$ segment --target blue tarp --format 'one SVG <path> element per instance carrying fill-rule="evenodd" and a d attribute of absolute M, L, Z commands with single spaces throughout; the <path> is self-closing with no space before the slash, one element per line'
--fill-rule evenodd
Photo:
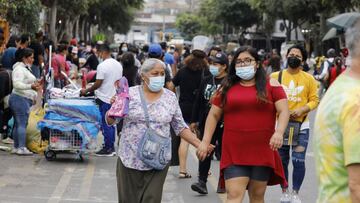
<path fill-rule="evenodd" d="M 75 129 L 80 135 L 83 141 L 82 145 L 83 149 L 92 139 L 96 139 L 100 129 L 101 115 L 98 108 L 96 104 L 93 100 L 71 99 L 54 99 L 48 101 L 48 107 L 45 115 L 43 120 L 38 123 L 37 127 L 40 129 L 46 128 L 59 130 L 63 132 L 70 132 Z"/>

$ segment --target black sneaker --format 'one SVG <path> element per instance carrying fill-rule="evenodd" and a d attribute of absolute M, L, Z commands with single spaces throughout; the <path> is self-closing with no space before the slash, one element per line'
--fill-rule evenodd
<path fill-rule="evenodd" d="M 107 157 L 115 156 L 116 154 L 114 150 L 115 149 L 108 149 L 102 148 L 102 149 L 94 154 L 97 156 L 109 156 Z"/>
<path fill-rule="evenodd" d="M 207 188 L 206 183 L 200 182 L 195 182 L 197 183 L 193 183 L 191 186 L 191 188 L 192 190 L 204 195 L 207 194 L 208 194 L 208 192 Z"/>

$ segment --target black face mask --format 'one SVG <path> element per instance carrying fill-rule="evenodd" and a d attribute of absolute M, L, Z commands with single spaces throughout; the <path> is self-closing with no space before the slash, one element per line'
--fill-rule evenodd
<path fill-rule="evenodd" d="M 301 60 L 296 57 L 288 57 L 287 59 L 288 65 L 289 67 L 294 69 L 299 67 L 301 64 Z"/>

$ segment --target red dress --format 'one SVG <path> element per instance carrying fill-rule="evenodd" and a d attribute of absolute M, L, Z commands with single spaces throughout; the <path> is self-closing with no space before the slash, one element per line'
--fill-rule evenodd
<path fill-rule="evenodd" d="M 268 80 L 266 89 L 267 93 L 268 103 L 260 102 L 257 99 L 255 86 L 247 87 L 237 84 L 230 88 L 227 94 L 227 98 L 226 103 L 223 109 L 224 113 L 224 130 L 222 148 L 222 155 L 220 163 L 220 169 L 223 173 L 224 169 L 232 165 L 261 166 L 266 166 L 273 169 L 273 173 L 267 185 L 274 185 L 278 184 L 287 185 L 279 152 L 271 150 L 269 143 L 272 136 L 275 130 L 276 114 L 275 102 L 282 99 L 286 99 L 286 95 L 282 87 L 272 87 Z M 222 108 L 221 96 L 217 94 L 211 102 L 218 107 Z"/>

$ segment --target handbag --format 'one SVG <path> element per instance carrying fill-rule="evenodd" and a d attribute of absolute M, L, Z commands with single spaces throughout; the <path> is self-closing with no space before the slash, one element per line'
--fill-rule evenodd
<path fill-rule="evenodd" d="M 300 131 L 301 129 L 302 122 L 294 121 L 289 121 L 289 122 L 284 134 L 284 139 L 283 144 L 289 146 L 293 146 L 298 145 Z"/>
<path fill-rule="evenodd" d="M 116 120 L 119 120 L 123 118 L 128 115 L 129 109 L 129 101 L 130 103 L 129 94 L 129 88 L 127 79 L 124 77 L 120 78 L 122 79 L 116 81 L 115 84 L 117 94 L 116 97 L 115 101 L 107 113 L 108 116 Z"/>
<path fill-rule="evenodd" d="M 143 110 L 145 114 L 145 119 L 147 128 L 138 146 L 138 158 L 150 167 L 156 170 L 163 170 L 169 163 L 171 159 L 171 140 L 170 136 L 166 137 L 160 135 L 154 130 L 150 126 L 150 120 L 146 103 L 143 91 L 141 86 L 139 86 L 139 91 Z"/>

